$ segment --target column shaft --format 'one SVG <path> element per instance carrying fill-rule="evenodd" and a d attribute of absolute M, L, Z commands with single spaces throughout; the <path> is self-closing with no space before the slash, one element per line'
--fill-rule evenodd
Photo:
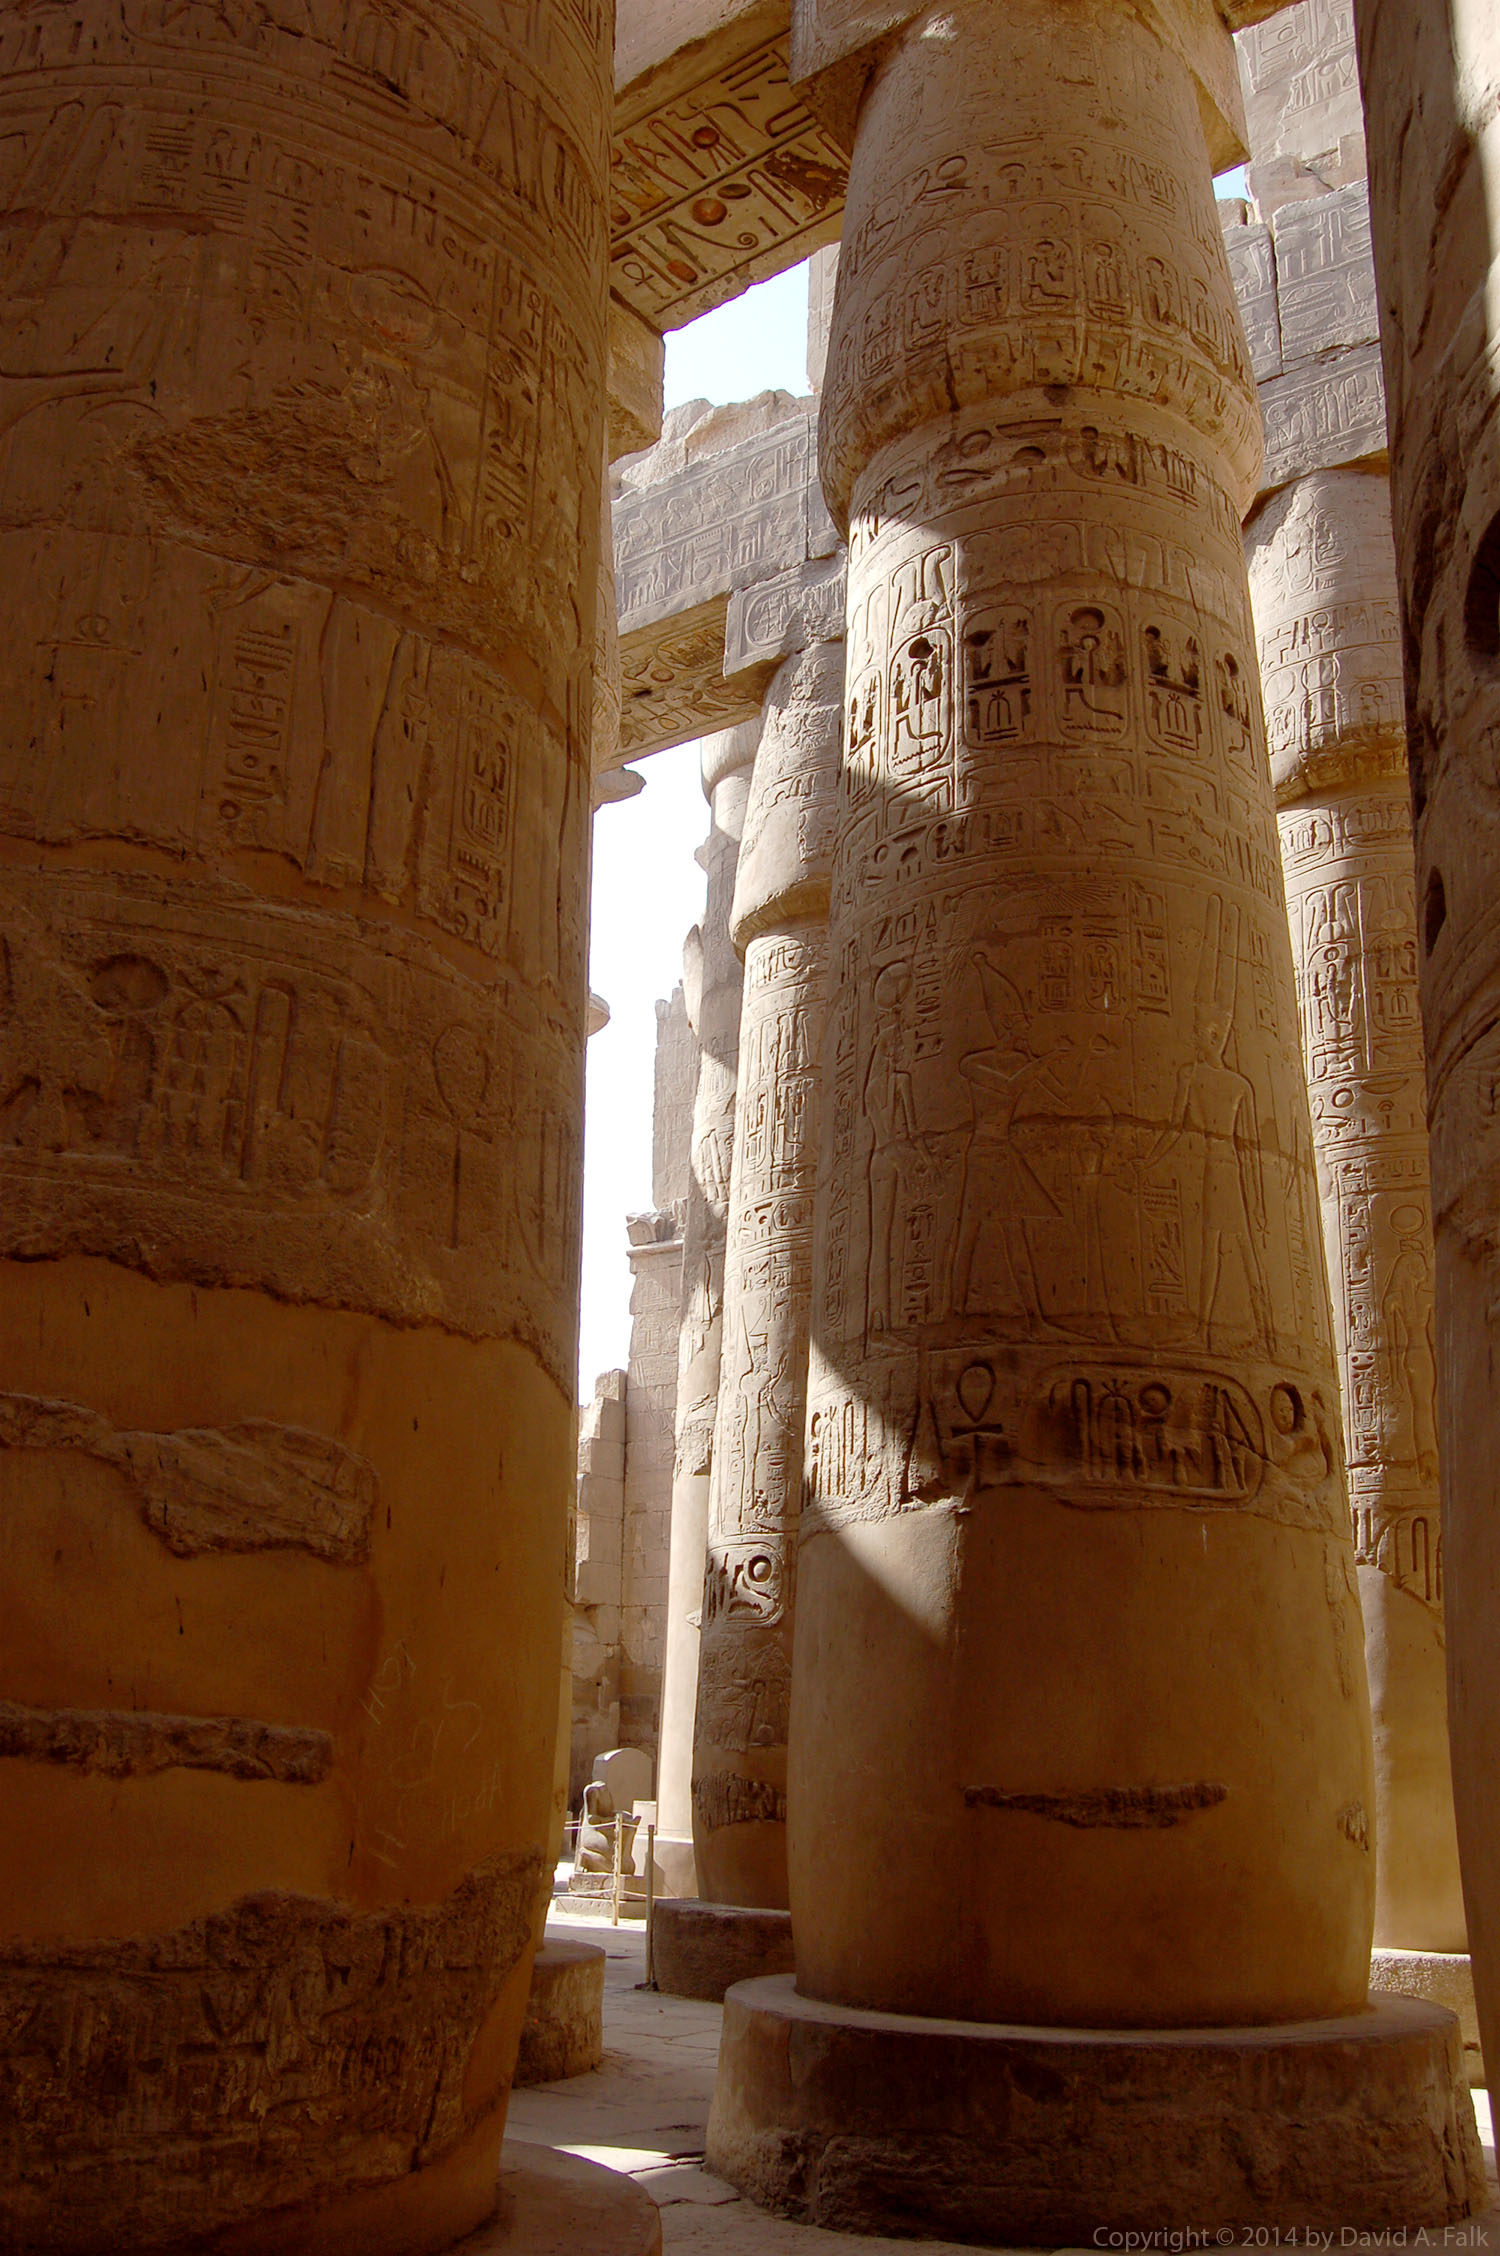
<path fill-rule="evenodd" d="M 12 596 L 0 745 L 0 1349 L 0 1585 L 0 2241 L 51 2252 L 157 2247 L 243 2229 L 259 2248 L 436 2246 L 488 2215 L 549 1830 L 564 1522 L 572 1456 L 589 704 L 603 409 L 607 11 L 477 14 L 441 0 L 421 21 L 307 0 L 263 8 L 68 0 L 0 30 L 0 113 L 10 217 L 0 278 L 0 571 Z"/>
<path fill-rule="evenodd" d="M 684 981 L 698 1055 L 682 1259 L 682 1302 L 658 1783 L 659 1843 L 664 1877 L 675 1893 L 688 1894 L 691 1863 L 693 1743 L 714 1430 L 720 1378 L 724 1265 L 734 1129 L 735 1084 L 744 970 L 728 936 L 736 866 L 760 724 L 758 720 L 704 740 L 702 777 L 712 810 L 711 835 L 699 855 L 709 880 L 704 919 L 689 940 Z"/>
<path fill-rule="evenodd" d="M 1500 1259 L 1500 888 L 1500 813 L 1494 758 L 1500 719 L 1500 454 L 1494 423 L 1500 351 L 1500 27 L 1487 0 L 1455 0 L 1439 9 L 1415 0 L 1357 0 L 1355 16 L 1368 137 L 1372 232 L 1379 293 L 1397 561 L 1401 590 L 1422 1009 L 1426 1047 L 1435 1247 L 1436 1351 L 1448 1607 L 1448 1672 L 1455 1803 L 1481 2041 L 1488 2061 L 1500 2059 L 1500 1708 L 1500 1466 L 1493 1440 L 1494 1367 Z"/>
<path fill-rule="evenodd" d="M 1085 0 L 975 0 L 920 17 L 888 46 L 860 112 L 823 419 L 825 488 L 850 525 L 848 732 L 831 916 L 832 1009 L 810 1400 L 814 1488 L 803 1518 L 792 1717 L 790 1869 L 800 1991 L 815 1998 L 931 2015 L 1097 2026 L 1270 2020 L 1350 2011 L 1365 1997 L 1372 1888 L 1369 1720 L 1295 1002 L 1239 525 L 1259 468 L 1259 417 L 1217 221 L 1193 74 L 1137 13 Z M 1197 20 L 1209 64 L 1222 30 L 1206 5 Z"/>
<path fill-rule="evenodd" d="M 786 1746 L 793 1636 L 796 1540 L 801 1509 L 820 1078 L 826 1013 L 827 907 L 843 686 L 843 644 L 817 644 L 784 664 L 768 696 L 739 859 L 731 934 L 745 961 L 724 1287 L 723 1341 L 713 1462 L 694 1758 L 694 1830 L 700 1895 L 732 1905 L 786 1907 Z"/>
<path fill-rule="evenodd" d="M 1448 1758 L 1432 1296 L 1432 1253 L 1424 1071 L 1416 985 L 1416 922 L 1401 694 L 1399 629 L 1386 478 L 1346 468 L 1305 478 L 1267 501 L 1250 524 L 1247 540 L 1291 928 L 1342 1384 L 1345 1441 L 1371 1689 L 1376 1767 L 1376 1945 L 1395 1949 L 1463 1953 L 1465 1936 Z"/>

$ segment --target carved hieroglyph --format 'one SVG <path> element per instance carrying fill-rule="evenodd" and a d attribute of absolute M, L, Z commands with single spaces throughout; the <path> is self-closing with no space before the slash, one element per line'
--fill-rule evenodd
<path fill-rule="evenodd" d="M 1450 1720 L 1456 1810 L 1481 2040 L 1489 2063 L 1500 2060 L 1500 1669 L 1495 1640 L 1495 1592 L 1500 1586 L 1500 1458 L 1494 1440 L 1494 1346 L 1500 1272 L 1500 1001 L 1500 796 L 1495 759 L 1500 716 L 1500 457 L 1493 418 L 1500 389 L 1500 332 L 1495 313 L 1500 254 L 1500 25 L 1486 0 L 1428 9 L 1411 0 L 1360 0 L 1355 9 L 1369 141 L 1372 228 L 1389 414 L 1394 532 L 1402 600 L 1421 997 L 1428 1060 L 1440 1441 L 1447 1557 Z"/>
<path fill-rule="evenodd" d="M 786 1745 L 791 1674 L 796 1540 L 801 1508 L 822 1048 L 826 1020 L 827 914 L 843 686 L 842 640 L 818 643 L 784 663 L 768 696 L 739 857 L 730 933 L 745 962 L 724 1286 L 721 1359 L 702 1616 L 693 1781 L 694 1836 L 700 1894 L 719 1903 L 786 1908 Z"/>
<path fill-rule="evenodd" d="M 919 17 L 886 51 L 860 113 L 823 411 L 824 489 L 850 520 L 846 740 L 832 906 L 829 1059 L 793 1698 L 791 1889 L 801 1991 L 824 1999 L 920 2013 L 1088 2025 L 1248 2021 L 1350 2011 L 1365 1998 L 1373 1888 L 1369 1725 L 1323 1260 L 1239 519 L 1260 469 L 1259 413 L 1219 231 L 1193 76 L 1132 11 L 1070 7 L 1064 71 L 1053 0 L 979 0 Z M 1222 28 L 1208 6 L 1193 12 L 1213 83 Z"/>
<path fill-rule="evenodd" d="M 788 79 L 787 0 L 764 0 L 760 6 L 740 7 L 706 39 L 688 41 L 662 65 L 642 71 L 616 98 L 611 155 L 611 286 L 614 296 L 657 331 L 676 329 L 757 282 L 796 264 L 838 234 L 846 180 L 846 158 Z"/>
<path fill-rule="evenodd" d="M 1376 1753 L 1376 1945 L 1462 1953 L 1464 1923 L 1448 1761 L 1425 1081 L 1416 985 L 1416 923 L 1404 750 L 1399 626 L 1386 479 L 1346 468 L 1307 478 L 1268 499 L 1250 524 L 1247 543 L 1312 1112 L 1313 1133 L 1342 1377 L 1346 1457 L 1365 1623 Z"/>
<path fill-rule="evenodd" d="M 756 718 L 778 658 L 803 645 L 807 633 L 776 648 L 779 631 L 805 606 L 804 589 L 817 586 L 838 544 L 816 483 L 814 430 L 807 403 L 768 392 L 745 404 L 712 410 L 699 401 L 668 413 L 662 444 L 620 470 L 613 519 L 623 678 L 620 757 L 627 758 Z"/>
<path fill-rule="evenodd" d="M 712 811 L 711 834 L 698 854 L 707 876 L 706 909 L 685 950 L 685 999 L 698 1050 L 683 1238 L 675 1441 L 658 1777 L 659 1830 L 678 1891 L 692 1833 L 693 1740 L 714 1428 L 720 1378 L 725 1248 L 728 1219 L 743 970 L 729 936 L 735 873 L 760 725 L 758 719 L 704 741 L 701 774 Z"/>
<path fill-rule="evenodd" d="M 478 13 L 454 0 L 395 14 L 357 0 L 63 0 L 0 22 L 0 575 L 10 595 L 0 785 L 0 1510 L 8 1549 L 1 1583 L 0 2242 L 60 2252 L 164 2246 L 280 2211 L 278 2248 L 347 2229 L 431 2247 L 491 2209 L 500 2114 L 525 1996 L 530 1886 L 546 1837 L 556 1696 L 560 1533 L 571 1474 L 588 754 L 602 463 L 609 20 L 591 1 Z"/>

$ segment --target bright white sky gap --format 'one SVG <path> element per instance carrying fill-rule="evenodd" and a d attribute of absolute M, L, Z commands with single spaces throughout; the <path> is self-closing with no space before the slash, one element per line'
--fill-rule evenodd
<path fill-rule="evenodd" d="M 602 808 L 595 819 L 590 981 L 612 1010 L 611 1022 L 588 1045 L 580 1390 L 587 1401 L 597 1374 L 627 1361 L 631 1277 L 626 1262 L 625 1214 L 651 1206 L 651 1123 L 656 998 L 669 996 L 680 976 L 682 942 L 703 909 L 705 879 L 693 855 L 708 833 L 708 811 L 700 786 L 698 746 L 693 743 L 642 762 L 647 788 L 635 799 Z M 777 388 L 799 396 L 806 393 L 807 268 L 803 264 L 667 337 L 665 399 L 668 407 L 699 397 L 723 404 Z"/>

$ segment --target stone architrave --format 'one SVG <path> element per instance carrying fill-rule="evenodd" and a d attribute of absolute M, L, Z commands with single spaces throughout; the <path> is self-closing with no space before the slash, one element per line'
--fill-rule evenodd
<path fill-rule="evenodd" d="M 1363 117 L 1354 52 L 1352 0 L 1300 0 L 1239 33 L 1237 41 L 1251 158 L 1259 163 L 1285 157 L 1302 164 L 1363 135 Z"/>
<path fill-rule="evenodd" d="M 812 401 L 768 392 L 749 402 L 715 409 L 699 400 L 668 412 L 660 444 L 615 471 L 614 534 L 622 676 L 621 760 L 756 719 L 778 659 L 800 647 L 818 627 L 778 644 L 777 633 L 813 599 L 803 594 L 835 574 L 838 542 L 817 485 Z M 763 631 L 778 613 L 779 630 Z"/>
<path fill-rule="evenodd" d="M 693 1737 L 714 1428 L 720 1373 L 723 1289 L 743 971 L 729 935 L 735 873 L 760 725 L 758 719 L 703 742 L 701 777 L 712 812 L 711 832 L 698 857 L 708 877 L 704 920 L 689 937 L 685 966 L 686 1001 L 698 1051 L 682 1256 L 682 1289 L 659 1756 L 657 1857 L 670 1893 L 693 1895 L 692 1798 Z"/>
<path fill-rule="evenodd" d="M 819 642 L 784 662 L 767 700 L 740 850 L 730 931 L 744 964 L 733 1157 L 725 1260 L 722 1341 L 700 1647 L 693 1781 L 693 1823 L 699 1895 L 718 1904 L 786 1908 L 786 1739 L 791 1676 L 796 1540 L 801 1507 L 820 1083 L 827 997 L 827 912 L 843 689 L 842 639 Z"/>
<path fill-rule="evenodd" d="M 676 329 L 835 240 L 841 223 L 847 168 L 843 152 L 788 80 L 789 0 L 760 0 L 748 7 L 716 3 L 699 25 L 679 6 L 622 10 L 611 155 L 611 288 L 614 299 L 657 333 Z M 671 52 L 659 54 L 663 29 L 671 38 Z"/>
<path fill-rule="evenodd" d="M 1368 131 L 1372 227 L 1388 405 L 1393 519 L 1402 608 L 1421 1002 L 1427 1058 L 1434 1230 L 1439 1449 L 1444 1503 L 1450 1729 L 1456 1813 L 1481 2041 L 1490 2063 L 1500 2058 L 1500 1667 L 1494 1632 L 1500 1608 L 1500 1452 L 1496 1449 L 1493 1375 L 1500 1282 L 1500 838 L 1495 749 L 1500 727 L 1500 457 L 1494 407 L 1500 376 L 1500 23 L 1487 0 L 1456 0 L 1439 9 L 1417 0 L 1355 0 L 1358 52 Z"/>
<path fill-rule="evenodd" d="M 1375 1944 L 1386 1949 L 1462 1955 L 1466 1946 L 1447 1742 L 1429 1178 L 1397 604 L 1387 479 L 1344 468 L 1311 476 L 1263 501 L 1246 535 L 1312 1113 L 1312 1127 L 1342 1378 L 1345 1442 L 1374 1720 L 1377 1870 Z"/>
<path fill-rule="evenodd" d="M 566 1504 L 572 1479 L 591 668 L 603 441 L 609 12 L 581 0 L 537 12 L 428 7 L 420 24 L 322 5 L 247 9 L 67 0 L 0 24 L 0 133 L 9 211 L 0 384 L 0 564 L 9 600 L 0 798 L 5 867 L 0 995 L 0 1502 L 7 1556 L 0 1600 L 0 2243 L 53 2255 L 227 2241 L 260 2249 L 445 2245 L 493 2212 L 504 2105 L 523 2011 L 552 1792 Z"/>
<path fill-rule="evenodd" d="M 834 1012 L 810 1410 L 813 1493 L 804 1511 L 793 1700 L 792 1909 L 805 1994 L 890 2011 L 1100 2027 L 1295 2019 L 1355 2010 L 1365 1997 L 1373 1884 L 1369 1721 L 1307 1109 L 1239 522 L 1260 472 L 1259 414 L 1221 241 L 1192 70 L 1146 24 L 1109 6 L 1073 10 L 1067 78 L 1056 74 L 1054 6 L 975 4 L 918 20 L 888 49 L 861 111 L 820 435 L 829 506 L 850 513 L 848 738 L 831 922 Z M 904 184 L 943 179 L 942 220 Z M 1199 83 L 1218 71 L 1206 8 Z"/>

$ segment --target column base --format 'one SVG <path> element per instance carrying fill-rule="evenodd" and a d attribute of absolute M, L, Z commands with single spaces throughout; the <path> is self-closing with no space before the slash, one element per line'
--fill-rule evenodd
<path fill-rule="evenodd" d="M 1191 2228 L 1380 2229 L 1448 2225 L 1484 2207 L 1484 2168 L 1453 2015 L 1430 2002 L 1382 1995 L 1350 2019 L 1250 2028 L 1124 2031 L 1036 2028 L 901 2016 L 837 2007 L 798 1996 L 789 1975 L 738 1984 L 726 1998 L 716 2092 L 708 2128 L 707 2167 L 770 2210 L 826 2229 L 1020 2246 L 1092 2245 L 1101 2229 L 1171 2233 Z"/>
<path fill-rule="evenodd" d="M 658 1901 L 654 1906 L 652 1932 L 652 1970 L 656 1990 L 677 1996 L 720 2003 L 735 1983 L 770 1975 L 792 1975 L 795 1966 L 789 1911 L 733 1906 L 693 1898 Z"/>
<path fill-rule="evenodd" d="M 564 1940 L 545 1944 L 535 1955 L 513 2086 L 525 2087 L 584 2074 L 598 2067 L 602 2057 L 602 2019 L 606 1953 L 602 1947 Z"/>
<path fill-rule="evenodd" d="M 493 2222 L 459 2244 L 450 2256 L 580 2256 L 661 2256 L 660 2210 L 647 2194 L 625 2175 L 568 2155 L 517 2140 L 507 2142 L 502 2153 L 499 2212 Z"/>

